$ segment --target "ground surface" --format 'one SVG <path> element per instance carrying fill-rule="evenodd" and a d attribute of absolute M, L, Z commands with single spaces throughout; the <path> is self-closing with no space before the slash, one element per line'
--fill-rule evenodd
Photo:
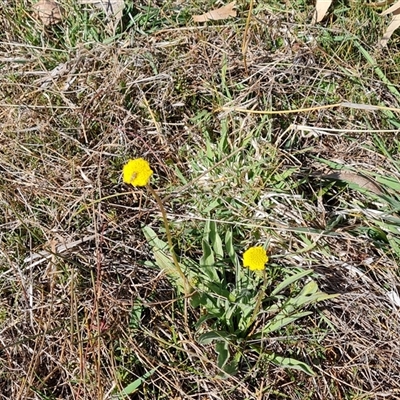
<path fill-rule="evenodd" d="M 396 295 L 399 289 L 400 223 L 399 92 L 399 42 L 395 33 L 386 50 L 375 47 L 386 23 L 375 11 L 360 3 L 338 3 L 324 23 L 311 27 L 312 3 L 257 2 L 249 17 L 249 3 L 238 2 L 236 18 L 197 24 L 190 17 L 222 5 L 209 2 L 127 2 L 122 21 L 115 28 L 98 9 L 63 0 L 64 13 L 59 24 L 45 27 L 34 15 L 30 1 L 12 0 L 0 4 L 0 209 L 0 399 L 400 399 L 400 302 Z M 164 263 L 155 257 L 156 248 L 142 230 L 150 226 L 164 244 L 167 240 L 159 206 L 149 188 L 134 188 L 122 183 L 121 171 L 128 158 L 145 157 L 154 171 L 151 183 L 166 208 L 175 252 L 198 294 L 206 293 L 211 303 L 200 305 L 183 300 L 184 294 L 165 271 L 171 259 L 167 248 Z M 270 259 L 263 277 L 233 267 L 248 246 L 265 246 Z M 309 300 L 293 318 L 292 304 L 310 283 L 326 294 L 340 294 L 318 302 Z M 248 327 L 239 324 L 247 308 L 238 309 L 239 299 L 251 305 Z M 274 291 L 280 282 L 310 270 L 276 295 Z M 215 342 L 203 335 L 225 330 L 230 334 Z M 265 329 L 280 314 L 294 321 L 280 320 L 273 331 Z M 224 251 L 219 252 L 215 235 L 206 233 L 217 227 Z M 203 270 L 219 279 L 202 286 Z M 236 292 L 239 274 L 248 284 L 243 292 Z M 289 358 L 301 363 L 297 369 L 284 364 Z"/>

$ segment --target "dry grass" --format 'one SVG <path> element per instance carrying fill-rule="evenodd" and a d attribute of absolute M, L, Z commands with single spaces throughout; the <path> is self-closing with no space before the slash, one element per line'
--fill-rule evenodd
<path fill-rule="evenodd" d="M 380 209 L 368 196 L 311 176 L 328 170 L 321 158 L 399 180 L 398 132 L 377 134 L 373 130 L 397 130 L 397 113 L 388 114 L 353 108 L 337 108 L 271 116 L 216 111 L 223 105 L 259 110 L 297 109 L 346 101 L 399 107 L 399 100 L 376 76 L 349 41 L 337 44 L 332 38 L 339 25 L 325 29 L 304 25 L 311 9 L 298 4 L 299 14 L 278 13 L 279 6 L 260 6 L 252 23 L 244 67 L 242 49 L 245 13 L 241 7 L 238 21 L 194 27 L 184 16 L 204 8 L 196 4 L 149 5 L 161 18 L 144 22 L 147 4 L 138 4 L 132 14 L 136 19 L 131 28 L 109 44 L 85 40 L 77 15 L 68 16 L 59 27 L 44 29 L 29 14 L 29 3 L 16 0 L 0 6 L 0 22 L 5 28 L 0 35 L 0 170 L 0 399 L 117 399 L 116 393 L 154 368 L 154 372 L 130 398 L 149 399 L 400 399 L 400 310 L 390 302 L 386 292 L 399 289 L 398 264 L 399 256 L 389 242 L 369 235 L 368 228 L 377 231 L 367 211 Z M 313 365 L 316 377 L 280 368 L 250 351 L 237 376 L 220 381 L 213 348 L 197 343 L 195 331 L 188 332 L 173 290 L 164 275 L 144 264 L 153 257 L 141 231 L 143 225 L 161 226 L 158 206 L 145 190 L 134 190 L 121 184 L 120 170 L 126 159 L 138 156 L 148 158 L 156 172 L 155 186 L 164 198 L 180 250 L 197 259 L 202 223 L 209 215 L 210 192 L 221 202 L 212 216 L 223 223 L 234 225 L 240 242 L 251 243 L 254 232 L 270 239 L 270 255 L 283 269 L 314 268 L 321 290 L 341 295 L 277 336 L 264 339 L 265 352 L 289 354 Z M 384 53 L 376 56 L 381 66 L 394 58 Z M 215 158 L 207 159 L 206 145 L 213 147 Z M 398 80 L 398 70 L 391 64 L 390 78 Z M 211 170 L 203 179 L 190 183 L 210 166 Z M 219 146 L 223 123 L 227 131 L 224 143 Z M 197 310 L 190 310 L 190 320 L 195 322 Z M 319 127 L 339 130 L 335 132 L 318 131 Z M 96 29 L 95 20 L 89 20 L 90 29 Z M 365 27 L 359 35 L 365 40 Z"/>

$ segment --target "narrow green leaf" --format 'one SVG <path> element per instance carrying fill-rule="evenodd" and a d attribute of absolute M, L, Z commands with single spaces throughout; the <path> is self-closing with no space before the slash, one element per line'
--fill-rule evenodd
<path fill-rule="evenodd" d="M 211 243 L 214 250 L 214 252 L 217 257 L 217 259 L 223 259 L 224 255 L 223 247 L 221 238 L 217 230 L 217 227 L 215 221 L 210 221 L 210 233 L 209 238 Z"/>
<path fill-rule="evenodd" d="M 203 238 L 202 243 L 203 254 L 202 256 L 199 263 L 200 263 L 201 271 L 208 276 L 209 279 L 213 282 L 217 282 L 219 281 L 219 277 L 217 272 L 215 268 L 215 261 L 214 252 L 209 243 L 204 239 Z"/>
<path fill-rule="evenodd" d="M 241 291 L 242 285 L 242 276 L 244 272 L 242 268 L 238 257 L 235 251 L 233 244 L 233 237 L 232 233 L 229 229 L 225 235 L 225 249 L 232 263 L 235 268 L 235 280 L 236 288 Z"/>
<path fill-rule="evenodd" d="M 397 179 L 393 177 L 383 176 L 378 176 L 374 179 L 382 185 L 391 189 L 397 192 L 398 193 L 400 193 L 400 183 Z"/>
<path fill-rule="evenodd" d="M 157 235 L 153 229 L 147 226 L 142 228 L 144 234 L 149 244 L 152 248 L 153 252 L 156 262 L 157 266 L 166 273 L 169 278 L 171 278 L 176 288 L 180 293 L 184 293 L 184 283 L 180 275 L 177 271 L 171 255 L 169 253 L 169 249 L 167 243 L 159 239 L 158 239 Z"/>
<path fill-rule="evenodd" d="M 338 297 L 340 295 L 338 294 L 328 294 L 321 292 L 317 292 L 317 293 L 310 295 L 300 295 L 294 299 L 292 300 L 290 304 L 296 309 L 304 308 L 307 304 L 308 305 L 320 302 L 326 300 Z"/>
<path fill-rule="evenodd" d="M 214 254 L 213 250 L 209 244 L 204 238 L 202 241 L 202 246 L 203 252 L 202 256 L 200 260 L 200 266 L 203 267 L 215 266 L 215 261 Z"/>
<path fill-rule="evenodd" d="M 312 270 L 307 270 L 300 272 L 291 276 L 287 278 L 274 289 L 271 294 L 271 297 L 276 295 L 295 282 L 306 276 L 308 276 L 314 273 L 314 271 Z"/>
<path fill-rule="evenodd" d="M 276 365 L 281 367 L 284 368 L 293 369 L 301 371 L 311 376 L 315 376 L 315 374 L 309 365 L 301 361 L 291 358 L 279 356 L 275 354 L 271 356 L 270 361 Z"/>
<path fill-rule="evenodd" d="M 225 235 L 225 249 L 228 255 L 235 267 L 239 261 L 233 245 L 233 236 L 232 231 L 228 230 L 227 231 Z"/>
<path fill-rule="evenodd" d="M 175 163 L 174 168 L 174 169 L 176 176 L 178 176 L 181 181 L 183 185 L 187 185 L 187 183 L 188 183 L 186 179 L 180 170 L 176 165 Z"/>
<path fill-rule="evenodd" d="M 205 344 L 203 345 L 209 344 L 215 341 L 219 342 L 220 341 L 228 341 L 231 339 L 231 335 L 228 333 L 224 331 L 211 331 L 201 335 L 198 339 L 199 344 Z"/>
<path fill-rule="evenodd" d="M 273 332 L 277 331 L 291 323 L 312 313 L 311 311 L 303 311 L 305 312 L 300 312 L 291 316 L 286 316 L 282 314 L 279 314 L 273 318 L 273 320 L 265 326 L 263 328 L 261 331 L 262 334 L 266 336 Z"/>
<path fill-rule="evenodd" d="M 125 387 L 118 396 L 118 399 L 123 399 L 127 396 L 131 394 L 148 378 L 156 371 L 158 367 L 156 367 L 151 370 Z"/>
<path fill-rule="evenodd" d="M 388 233 L 387 237 L 390 245 L 394 253 L 399 257 L 400 257 L 400 240 L 392 235 Z"/>
<path fill-rule="evenodd" d="M 133 329 L 137 329 L 140 327 L 143 310 L 143 305 L 141 300 L 137 299 L 136 299 L 133 304 L 131 311 L 129 326 Z"/>

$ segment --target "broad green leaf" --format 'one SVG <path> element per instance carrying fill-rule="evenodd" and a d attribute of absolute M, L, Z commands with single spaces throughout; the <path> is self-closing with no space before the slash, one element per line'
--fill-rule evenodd
<path fill-rule="evenodd" d="M 203 213 L 208 213 L 215 209 L 215 208 L 219 208 L 221 206 L 220 201 L 217 197 L 216 199 L 213 199 L 209 204 L 203 211 Z"/>
<path fill-rule="evenodd" d="M 211 319 L 214 319 L 215 317 L 215 316 L 210 314 L 206 314 L 199 318 L 195 325 L 196 327 L 197 328 L 198 328 L 205 322 Z"/>
<path fill-rule="evenodd" d="M 228 123 L 226 119 L 223 119 L 221 122 L 220 135 L 220 139 L 218 144 L 218 148 L 221 154 L 223 154 L 224 153 L 228 143 L 227 141 L 227 137 L 230 131 L 228 125 Z M 226 63 L 222 64 L 225 66 L 228 64 Z M 226 91 L 228 92 L 228 87 L 226 87 Z"/>
<path fill-rule="evenodd" d="M 224 368 L 224 367 L 228 361 L 230 356 L 228 342 L 224 341 L 220 341 L 216 343 L 215 348 L 216 351 L 218 355 L 217 360 L 217 366 L 222 369 Z"/>
<path fill-rule="evenodd" d="M 306 284 L 301 291 L 299 295 L 299 297 L 302 296 L 306 296 L 317 292 L 318 288 L 318 287 L 315 281 L 312 280 Z"/>
<path fill-rule="evenodd" d="M 244 306 L 240 304 L 239 306 L 242 311 L 240 315 L 240 318 L 238 322 L 238 328 L 240 332 L 246 332 L 249 327 L 253 322 L 253 320 L 254 306 Z"/>
<path fill-rule="evenodd" d="M 225 365 L 223 368 L 224 372 L 228 375 L 232 376 L 236 374 L 238 371 L 238 363 L 234 360 L 232 360 L 232 361 L 226 364 Z"/>
<path fill-rule="evenodd" d="M 229 330 L 233 329 L 233 319 L 234 315 L 238 313 L 240 311 L 236 305 L 234 305 L 227 303 L 226 312 L 224 316 L 226 325 Z"/>
<path fill-rule="evenodd" d="M 212 143 L 208 140 L 206 140 L 206 154 L 208 159 L 210 160 L 214 160 L 215 156 L 215 154 L 213 148 L 214 147 Z"/>
<path fill-rule="evenodd" d="M 211 293 L 215 293 L 215 294 L 224 298 L 225 299 L 229 300 L 230 296 L 231 298 L 231 293 L 223 287 L 225 286 L 226 288 L 226 285 L 221 285 L 221 282 L 213 283 L 215 282 L 209 282 L 207 285 Z"/>
<path fill-rule="evenodd" d="M 203 235 L 203 239 L 208 242 L 209 242 L 210 235 L 211 229 L 210 225 L 210 221 L 208 218 L 205 223 Z"/>
<path fill-rule="evenodd" d="M 219 318 L 221 318 L 225 311 L 220 305 L 218 299 L 212 296 L 207 293 L 200 293 L 196 292 L 192 297 L 192 306 L 194 307 L 203 306 L 207 311 L 209 313 L 214 317 Z"/>

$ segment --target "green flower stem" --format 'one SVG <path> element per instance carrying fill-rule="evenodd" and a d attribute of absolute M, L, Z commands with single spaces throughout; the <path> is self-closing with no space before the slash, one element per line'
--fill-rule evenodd
<path fill-rule="evenodd" d="M 176 270 L 180 276 L 183 282 L 184 287 L 185 297 L 189 296 L 193 290 L 187 278 L 183 272 L 180 266 L 175 253 L 173 245 L 166 212 L 164 207 L 160 198 L 153 188 L 148 183 L 147 187 L 152 194 L 156 200 L 161 212 L 162 216 L 167 237 L 167 239 L 170 251 Z"/>
<path fill-rule="evenodd" d="M 247 328 L 249 328 L 256 320 L 262 306 L 262 301 L 264 300 L 267 287 L 267 277 L 266 270 L 263 270 L 262 273 L 263 279 L 263 283 L 260 289 L 257 297 L 256 304 L 253 311 L 252 316 L 248 323 Z"/>

